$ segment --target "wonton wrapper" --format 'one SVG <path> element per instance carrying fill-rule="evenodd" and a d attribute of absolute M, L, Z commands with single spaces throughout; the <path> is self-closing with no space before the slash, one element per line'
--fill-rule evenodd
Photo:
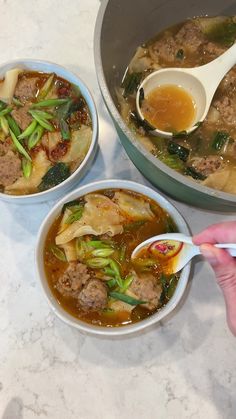
<path fill-rule="evenodd" d="M 51 165 L 44 150 L 40 150 L 36 155 L 32 162 L 32 170 L 31 174 L 29 178 L 21 177 L 17 180 L 13 184 L 6 187 L 5 190 L 7 193 L 12 194 L 19 195 L 35 193 L 39 184 L 41 183 L 42 178 L 48 170 Z"/>
<path fill-rule="evenodd" d="M 72 131 L 72 137 L 70 141 L 70 146 L 66 154 L 59 160 L 65 163 L 70 163 L 75 161 L 77 162 L 78 160 L 77 166 L 82 162 L 86 155 L 90 146 L 92 138 L 92 131 L 91 127 L 83 125 L 82 125 L 80 129 L 75 131 Z"/>
<path fill-rule="evenodd" d="M 122 227 L 123 218 L 120 213 L 119 207 L 106 196 L 94 193 L 95 194 L 89 194 L 85 196 L 85 201 L 86 201 L 81 219 L 72 223 L 57 236 L 55 241 L 57 245 L 61 245 L 70 241 L 75 238 L 90 234 L 97 236 L 103 234 L 107 234 L 111 236 L 122 233 L 123 231 L 123 225 Z"/>
<path fill-rule="evenodd" d="M 117 301 L 112 301 L 108 303 L 108 307 L 116 312 L 123 311 L 127 312 L 131 312 L 136 306 L 132 305 L 129 304 L 119 300 L 115 300 Z"/>
<path fill-rule="evenodd" d="M 236 194 L 236 169 L 224 169 L 226 170 L 219 171 L 212 174 L 208 176 L 206 180 L 203 183 L 203 185 L 229 193 L 231 193 Z"/>
<path fill-rule="evenodd" d="M 4 81 L 0 84 L 0 100 L 1 100 L 9 104 L 11 103 L 14 93 L 16 85 L 18 81 L 18 75 L 24 70 L 16 68 L 14 69 L 8 70 L 5 75 Z"/>
<path fill-rule="evenodd" d="M 130 218 L 135 221 L 138 220 L 151 220 L 155 217 L 151 210 L 150 207 L 149 203 L 144 200 L 141 198 L 137 198 L 134 196 L 130 194 L 128 194 L 124 192 L 116 192 L 113 199 L 114 201 L 119 207 L 123 213 Z"/>
<path fill-rule="evenodd" d="M 75 245 L 75 241 L 73 240 L 69 242 L 59 246 L 63 249 L 66 256 L 67 261 L 69 262 L 77 260 L 77 254 Z"/>

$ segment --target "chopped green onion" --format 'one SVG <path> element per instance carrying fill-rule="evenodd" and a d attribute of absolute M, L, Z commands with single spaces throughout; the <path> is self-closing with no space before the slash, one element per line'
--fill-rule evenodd
<path fill-rule="evenodd" d="M 114 277 L 115 275 L 114 271 L 109 267 L 105 267 L 104 269 L 104 273 L 107 275 Z"/>
<path fill-rule="evenodd" d="M 49 131 L 54 131 L 54 128 L 52 124 L 46 120 L 42 118 L 38 115 L 37 110 L 36 112 L 32 110 L 28 112 L 32 115 L 32 116 L 38 123 L 40 125 L 44 128 L 48 130 Z"/>
<path fill-rule="evenodd" d="M 128 95 L 132 95 L 135 91 L 136 92 L 140 83 L 142 78 L 142 74 L 141 72 L 133 73 L 129 73 L 129 71 L 127 71 L 121 85 L 124 89 L 123 97 L 127 97 Z"/>
<path fill-rule="evenodd" d="M 34 103 L 31 107 L 31 109 L 41 107 L 54 107 L 59 106 L 66 103 L 69 99 L 63 99 L 57 98 L 55 99 L 50 99 L 46 100 L 36 103 Z"/>
<path fill-rule="evenodd" d="M 111 254 L 115 252 L 114 251 L 113 249 L 105 248 L 99 248 L 101 249 L 96 249 L 92 251 L 92 255 L 96 257 L 107 257 L 111 255 Z"/>
<path fill-rule="evenodd" d="M 52 244 L 49 248 L 51 252 L 52 252 L 55 257 L 61 261 L 65 262 L 67 261 L 64 251 L 62 250 L 57 246 Z"/>
<path fill-rule="evenodd" d="M 73 201 L 66 202 L 63 206 L 61 212 L 63 214 L 65 212 L 66 208 L 74 207 L 77 206 L 77 207 L 81 205 L 80 204 L 78 200 L 71 200 Z"/>
<path fill-rule="evenodd" d="M 6 108 L 0 111 L 0 116 L 3 116 L 9 114 L 12 110 L 13 108 L 9 106 L 9 107 Z"/>
<path fill-rule="evenodd" d="M 134 278 L 133 275 L 128 275 L 123 281 L 123 285 L 120 290 L 123 293 L 128 289 L 133 281 Z"/>
<path fill-rule="evenodd" d="M 103 268 L 108 265 L 110 264 L 110 259 L 102 258 L 96 257 L 98 258 L 91 258 L 86 260 L 86 265 L 91 268 Z"/>
<path fill-rule="evenodd" d="M 22 166 L 23 174 L 25 178 L 29 178 L 31 174 L 32 170 L 32 165 L 31 161 L 23 157 L 22 162 Z"/>
<path fill-rule="evenodd" d="M 202 180 L 206 179 L 206 176 L 201 173 L 196 171 L 193 167 L 189 166 L 187 167 L 186 168 L 184 172 L 185 175 L 190 176 L 194 179 L 197 180 Z"/>
<path fill-rule="evenodd" d="M 36 110 L 36 109 L 32 111 L 30 111 L 28 112 L 32 114 L 32 112 L 40 118 L 42 119 L 49 120 L 54 118 L 54 114 L 53 116 L 51 113 L 44 111 L 40 110 Z"/>
<path fill-rule="evenodd" d="M 123 244 L 120 250 L 119 258 L 120 262 L 123 262 L 125 259 L 126 251 L 127 247 L 124 243 L 124 246 Z"/>
<path fill-rule="evenodd" d="M 65 221 L 66 224 L 72 224 L 74 222 L 79 220 L 82 216 L 84 208 L 82 205 L 79 205 L 75 207 L 79 208 L 73 212 L 72 213 L 72 214 L 68 216 L 68 217 Z"/>
<path fill-rule="evenodd" d="M 89 240 L 89 245 L 95 248 L 109 248 L 110 246 L 110 244 L 99 240 L 91 240 L 90 242 Z"/>
<path fill-rule="evenodd" d="M 140 300 L 139 300 L 125 294 L 120 293 L 115 291 L 110 291 L 109 294 L 109 296 L 117 300 L 119 300 L 131 305 L 136 305 L 145 304 L 148 302 Z"/>
<path fill-rule="evenodd" d="M 13 97 L 12 101 L 14 105 L 18 106 L 19 107 L 25 106 L 20 102 L 20 100 L 15 97 Z"/>
<path fill-rule="evenodd" d="M 61 135 L 63 140 L 70 140 L 71 136 L 71 135 L 70 131 L 69 126 L 65 120 L 63 119 L 61 119 L 59 124 L 60 126 Z"/>
<path fill-rule="evenodd" d="M 36 120 L 33 120 L 30 124 L 18 137 L 19 140 L 20 138 L 20 140 L 25 138 L 29 136 L 33 133 L 35 129 L 38 124 Z"/>
<path fill-rule="evenodd" d="M 7 106 L 8 105 L 4 102 L 0 100 L 0 111 L 6 108 Z"/>
<path fill-rule="evenodd" d="M 115 278 L 111 278 L 113 279 L 108 279 L 110 280 L 106 281 L 106 285 L 107 284 L 109 288 L 114 288 L 112 287 L 116 286 L 117 283 Z"/>
<path fill-rule="evenodd" d="M 31 149 L 37 145 L 41 138 L 44 132 L 44 128 L 40 125 L 37 125 L 35 129 L 31 135 L 30 136 L 28 140 L 28 148 Z"/>
<path fill-rule="evenodd" d="M 46 97 L 50 90 L 51 90 L 55 75 L 53 72 L 48 78 L 40 90 L 37 96 L 37 99 L 39 102 Z"/>
<path fill-rule="evenodd" d="M 0 121 L 1 127 L 5 135 L 8 135 L 9 133 L 9 126 L 7 120 L 5 116 L 0 116 Z"/>
<path fill-rule="evenodd" d="M 14 118 L 9 114 L 5 116 L 7 117 L 6 118 L 8 122 L 10 128 L 17 138 L 21 133 L 21 130 Z"/>
<path fill-rule="evenodd" d="M 20 153 L 26 158 L 26 159 L 31 160 L 31 157 L 30 156 L 24 148 L 16 137 L 12 130 L 10 129 L 9 129 L 12 140 L 15 146 L 19 152 Z"/>

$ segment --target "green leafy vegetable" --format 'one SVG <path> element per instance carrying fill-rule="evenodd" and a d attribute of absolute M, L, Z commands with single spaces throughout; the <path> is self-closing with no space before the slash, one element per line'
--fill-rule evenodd
<path fill-rule="evenodd" d="M 184 174 L 188 176 L 191 176 L 193 179 L 198 180 L 202 180 L 206 179 L 206 176 L 201 173 L 196 171 L 193 167 L 189 166 L 185 168 Z"/>
<path fill-rule="evenodd" d="M 67 261 L 64 251 L 57 246 L 52 244 L 49 248 L 51 252 L 52 252 L 55 257 L 61 261 L 65 262 Z"/>
<path fill-rule="evenodd" d="M 177 155 L 172 155 L 168 154 L 168 155 L 165 153 L 161 153 L 163 154 L 158 154 L 157 157 L 165 164 L 171 168 L 175 170 L 177 170 L 181 171 L 184 169 L 184 165 L 183 161 L 179 159 Z"/>
<path fill-rule="evenodd" d="M 28 148 L 31 149 L 37 145 L 41 138 L 44 132 L 44 128 L 42 126 L 38 125 L 36 125 L 36 127 L 32 133 L 29 137 L 28 142 Z"/>
<path fill-rule="evenodd" d="M 129 73 L 129 71 L 127 71 L 125 76 L 122 82 L 122 88 L 124 88 L 124 91 L 123 96 L 126 97 L 129 95 L 130 95 L 137 91 L 137 90 L 142 78 L 142 73 L 140 72 L 133 73 Z"/>
<path fill-rule="evenodd" d="M 90 246 L 98 249 L 103 248 L 110 248 L 111 246 L 111 244 L 109 243 L 103 242 L 105 241 L 95 240 L 91 240 L 90 242 L 89 240 L 89 244 Z"/>
<path fill-rule="evenodd" d="M 42 181 L 38 187 L 39 191 L 43 191 L 51 188 L 59 184 L 65 180 L 70 176 L 70 170 L 68 166 L 64 163 L 63 162 L 59 162 L 49 169 L 45 175 L 43 176 Z"/>
<path fill-rule="evenodd" d="M 63 205 L 61 213 L 63 214 L 65 212 L 66 208 L 74 207 L 75 206 L 79 206 L 80 204 L 78 200 L 74 200 L 67 202 Z"/>
<path fill-rule="evenodd" d="M 31 157 L 30 156 L 21 144 L 19 140 L 17 139 L 15 135 L 12 131 L 13 130 L 9 129 L 12 140 L 15 146 L 19 152 L 19 153 L 23 155 L 26 159 L 31 160 Z"/>
<path fill-rule="evenodd" d="M 218 151 L 220 151 L 222 148 L 230 138 L 229 134 L 226 132 L 220 131 L 216 132 L 216 133 L 212 142 L 212 148 Z"/>
<path fill-rule="evenodd" d="M 67 122 L 63 119 L 61 119 L 59 124 L 62 138 L 64 140 L 70 140 L 71 136 L 71 134 L 69 126 Z"/>
<path fill-rule="evenodd" d="M 169 141 L 168 143 L 167 150 L 169 153 L 169 154 L 173 155 L 173 154 L 178 156 L 182 161 L 186 162 L 188 158 L 190 151 L 190 150 L 178 144 L 173 141 Z"/>
<path fill-rule="evenodd" d="M 123 284 L 121 288 L 120 287 L 120 292 L 124 293 L 130 286 L 132 283 L 134 278 L 133 275 L 129 275 L 123 280 Z"/>
<path fill-rule="evenodd" d="M 122 301 L 131 305 L 136 305 L 145 304 L 148 302 L 140 300 L 139 300 L 125 294 L 114 291 L 110 291 L 109 294 L 109 296 L 117 300 L 118 300 Z"/>

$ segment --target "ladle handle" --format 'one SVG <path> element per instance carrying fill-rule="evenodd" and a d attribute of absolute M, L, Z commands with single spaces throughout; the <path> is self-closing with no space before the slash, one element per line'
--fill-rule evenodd
<path fill-rule="evenodd" d="M 222 54 L 214 60 L 209 63 L 204 65 L 197 68 L 193 68 L 191 72 L 194 75 L 200 78 L 205 88 L 208 93 L 208 100 L 212 101 L 211 100 L 220 82 L 228 71 L 236 64 L 236 43 L 228 49 Z"/>

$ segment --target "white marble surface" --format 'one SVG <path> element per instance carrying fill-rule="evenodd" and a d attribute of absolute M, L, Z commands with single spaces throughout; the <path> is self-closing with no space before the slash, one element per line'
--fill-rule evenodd
<path fill-rule="evenodd" d="M 232 419 L 236 417 L 236 341 L 227 329 L 223 299 L 216 285 L 210 268 L 201 261 L 195 265 L 194 275 L 183 303 L 176 313 L 160 325 L 138 336 L 116 340 L 103 339 L 83 335 L 58 320 L 49 309 L 35 276 L 33 258 L 36 233 L 45 215 L 52 206 L 52 202 L 35 206 L 15 206 L 0 202 L 0 419 L 124 419 L 132 417 L 139 419 Z M 83 180 L 83 184 L 95 179 L 114 177 L 135 180 L 147 183 L 129 160 L 121 146 L 111 121 L 102 101 L 96 79 L 93 57 L 93 31 L 99 4 L 99 0 L 20 0 L 0 0 L 1 27 L 0 34 L 0 63 L 22 57 L 47 59 L 63 65 L 79 74 L 90 87 L 95 98 L 100 117 L 100 150 L 93 168 Z M 234 215 L 217 214 L 203 211 L 175 202 L 176 206 L 185 217 L 194 233 L 213 222 L 236 219 Z"/>

